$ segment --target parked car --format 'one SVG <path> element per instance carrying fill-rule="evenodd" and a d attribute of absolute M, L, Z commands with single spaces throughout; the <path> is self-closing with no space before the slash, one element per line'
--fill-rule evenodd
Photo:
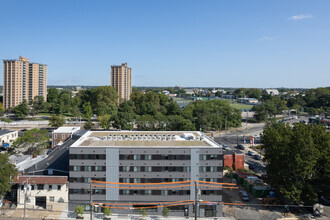
<path fill-rule="evenodd" d="M 223 145 L 223 149 L 225 150 L 229 150 L 229 146 L 227 145 Z"/>
<path fill-rule="evenodd" d="M 237 146 L 238 149 L 245 150 L 245 149 L 244 145 L 240 144 Z"/>
<path fill-rule="evenodd" d="M 254 159 L 259 160 L 261 160 L 261 156 L 259 155 L 254 155 Z"/>
<path fill-rule="evenodd" d="M 242 200 L 245 201 L 249 201 L 249 197 L 246 191 L 239 191 L 239 194 Z"/>
<path fill-rule="evenodd" d="M 253 170 L 257 167 L 255 165 L 251 164 L 249 164 L 249 170 Z"/>
<path fill-rule="evenodd" d="M 253 156 L 255 156 L 256 155 L 254 151 L 248 151 L 248 155 Z"/>

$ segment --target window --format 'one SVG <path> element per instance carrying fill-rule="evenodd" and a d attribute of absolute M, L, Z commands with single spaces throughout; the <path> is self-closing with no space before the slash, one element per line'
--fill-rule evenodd
<path fill-rule="evenodd" d="M 21 190 L 24 190 L 24 185 L 21 185 Z"/>
<path fill-rule="evenodd" d="M 54 202 L 55 198 L 54 200 L 54 196 L 50 196 L 49 199 L 50 202 Z"/>
<path fill-rule="evenodd" d="M 152 160 L 152 155 L 145 155 L 145 160 Z"/>
<path fill-rule="evenodd" d="M 124 172 L 129 172 L 130 170 L 130 166 L 124 166 L 122 167 L 123 171 Z"/>
<path fill-rule="evenodd" d="M 49 185 L 48 188 L 50 190 L 52 190 L 52 185 Z"/>
<path fill-rule="evenodd" d="M 141 155 L 134 155 L 133 158 L 133 160 L 141 160 Z"/>
<path fill-rule="evenodd" d="M 130 182 L 130 178 L 123 178 L 122 182 L 125 183 L 129 183 Z"/>
<path fill-rule="evenodd" d="M 134 178 L 133 182 L 134 180 L 134 183 L 141 183 L 141 179 L 139 178 Z"/>
<path fill-rule="evenodd" d="M 57 139 L 57 134 L 54 134 L 54 139 Z"/>
<path fill-rule="evenodd" d="M 44 188 L 44 184 L 38 184 L 37 187 L 38 190 L 43 190 Z"/>
<path fill-rule="evenodd" d="M 208 158 L 206 156 L 208 155 L 200 155 L 200 160 L 206 160 Z"/>
<path fill-rule="evenodd" d="M 134 172 L 140 172 L 141 171 L 141 167 L 137 166 L 134 166 Z"/>
<path fill-rule="evenodd" d="M 104 167 L 100 166 L 95 166 L 95 171 L 102 171 L 102 168 Z"/>
<path fill-rule="evenodd" d="M 33 185 L 31 185 L 31 190 L 34 190 L 35 186 Z"/>
<path fill-rule="evenodd" d="M 152 167 L 148 166 L 146 167 L 145 168 L 145 172 L 152 172 Z"/>
<path fill-rule="evenodd" d="M 92 171 L 92 166 L 86 166 L 85 169 L 85 171 Z"/>
<path fill-rule="evenodd" d="M 81 171 L 81 167 L 79 166 L 73 166 L 73 171 Z"/>
<path fill-rule="evenodd" d="M 61 190 L 61 185 L 57 185 L 57 190 Z"/>
<path fill-rule="evenodd" d="M 65 139 L 65 134 L 62 134 L 62 139 Z"/>

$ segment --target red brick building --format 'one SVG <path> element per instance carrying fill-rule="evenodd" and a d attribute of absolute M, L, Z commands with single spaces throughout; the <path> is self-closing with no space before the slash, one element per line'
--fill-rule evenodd
<path fill-rule="evenodd" d="M 61 145 L 62 144 L 69 138 L 70 138 L 72 134 L 81 129 L 79 128 L 81 127 L 59 127 L 59 128 L 52 132 L 52 149 L 54 149 L 57 145 Z"/>
<path fill-rule="evenodd" d="M 231 170 L 235 170 L 244 169 L 244 161 L 245 163 L 244 153 L 243 153 L 239 151 L 228 151 L 230 152 L 225 152 L 224 159 L 224 165 L 225 167 L 229 167 Z"/>

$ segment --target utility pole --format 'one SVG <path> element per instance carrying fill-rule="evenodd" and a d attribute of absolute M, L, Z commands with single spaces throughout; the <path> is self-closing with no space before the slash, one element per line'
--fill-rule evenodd
<path fill-rule="evenodd" d="M 197 181 L 195 181 L 195 220 L 197 220 L 197 217 L 199 209 L 198 205 L 199 201 L 199 190 L 197 185 Z"/>
<path fill-rule="evenodd" d="M 28 183 L 29 179 L 27 178 L 24 185 L 25 185 L 24 190 L 25 191 L 24 194 L 24 209 L 23 220 L 27 219 L 26 218 L 26 201 L 27 203 L 26 199 L 27 201 L 28 187 Z"/>
<path fill-rule="evenodd" d="M 92 183 L 90 183 L 90 220 L 93 220 L 93 214 L 92 216 L 93 212 L 92 197 Z"/>
<path fill-rule="evenodd" d="M 225 116 L 225 130 L 227 130 L 227 116 Z"/>

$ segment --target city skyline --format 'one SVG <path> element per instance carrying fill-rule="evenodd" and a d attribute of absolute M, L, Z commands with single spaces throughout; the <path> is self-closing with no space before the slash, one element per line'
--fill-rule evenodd
<path fill-rule="evenodd" d="M 97 5 L 87 1 L 58 1 L 54 2 L 34 1 L 2 1 L 1 5 L 6 9 L 0 16 L 0 28 L 6 32 L 0 38 L 0 59 L 15 59 L 20 55 L 49 65 L 47 85 L 86 85 L 91 86 L 108 85 L 110 66 L 119 63 L 129 63 L 134 70 L 132 78 L 132 86 L 161 87 L 173 86 L 194 87 L 239 87 L 276 88 L 280 87 L 295 88 L 311 88 L 329 86 L 330 78 L 330 64 L 328 60 L 330 56 L 330 16 L 328 12 L 330 5 L 329 1 L 289 1 L 264 2 L 260 1 L 238 1 L 234 2 L 216 1 L 174 1 L 158 2 L 143 0 L 139 1 L 99 1 Z M 122 11 L 117 9 L 125 9 L 127 16 L 123 16 Z"/>

